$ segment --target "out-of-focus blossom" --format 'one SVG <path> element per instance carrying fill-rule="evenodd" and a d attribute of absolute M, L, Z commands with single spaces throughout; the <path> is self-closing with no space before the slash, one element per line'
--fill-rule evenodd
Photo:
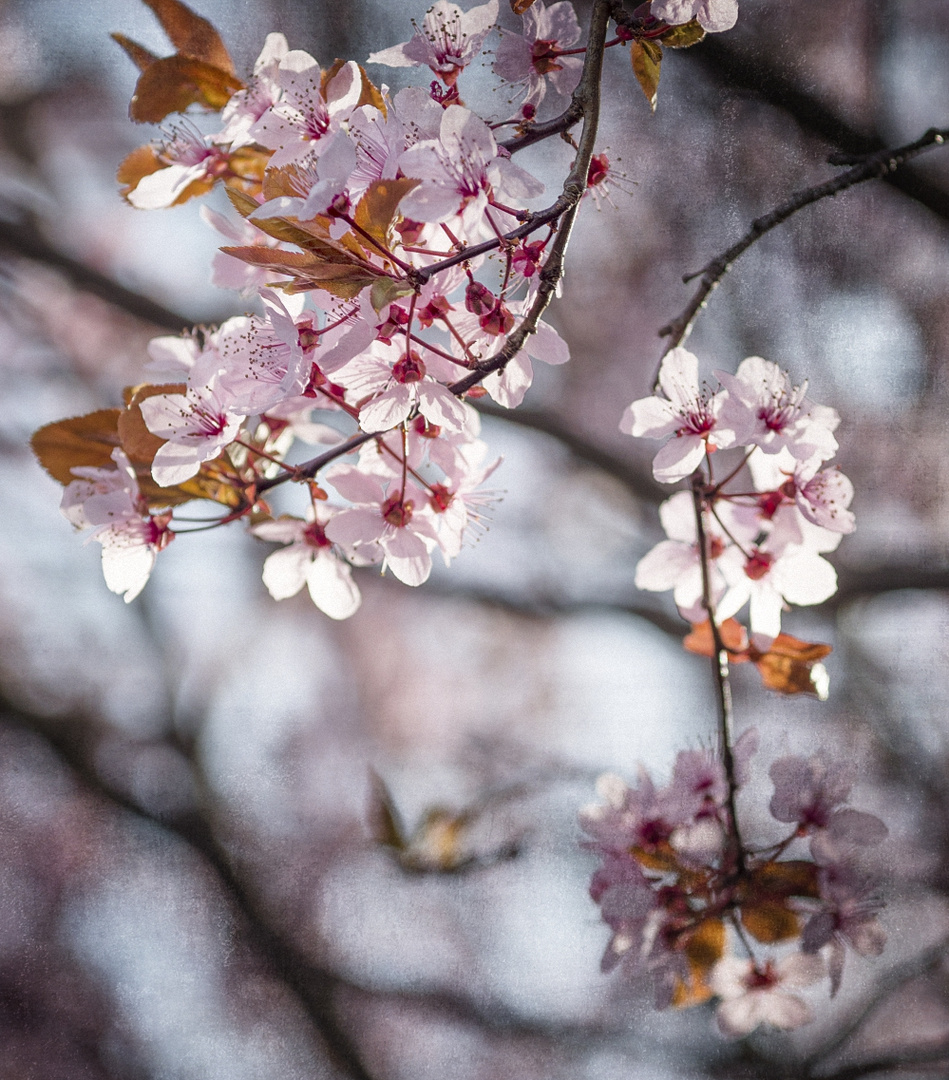
<path fill-rule="evenodd" d="M 738 14 L 738 0 L 652 0 L 650 9 L 652 16 L 670 25 L 681 25 L 695 20 L 708 32 L 723 32 L 732 28 L 736 23 Z"/>
<path fill-rule="evenodd" d="M 724 1034 L 735 1037 L 746 1035 L 762 1024 L 785 1030 L 798 1028 L 813 1019 L 811 1009 L 804 1001 L 789 991 L 802 989 L 820 980 L 825 972 L 823 960 L 818 956 L 795 952 L 774 962 L 769 960 L 759 964 L 752 960 L 728 956 L 719 961 L 712 972 L 711 987 L 721 1000 L 716 1011 L 717 1020 Z"/>

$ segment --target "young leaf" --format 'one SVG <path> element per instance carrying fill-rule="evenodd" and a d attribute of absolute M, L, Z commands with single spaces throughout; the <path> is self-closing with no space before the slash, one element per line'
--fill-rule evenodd
<path fill-rule="evenodd" d="M 658 39 L 664 46 L 672 48 L 687 48 L 705 39 L 706 31 L 694 18 L 690 22 L 672 27 Z"/>
<path fill-rule="evenodd" d="M 809 694 L 825 701 L 828 695 L 829 681 L 826 670 L 820 661 L 832 652 L 832 647 L 825 644 L 812 644 L 782 633 L 772 642 L 770 650 L 763 654 L 751 649 L 751 657 L 760 673 L 765 687 L 783 694 Z"/>
<path fill-rule="evenodd" d="M 82 416 L 59 421 L 46 425 L 35 432 L 30 441 L 34 453 L 45 470 L 59 483 L 66 485 L 77 478 L 71 472 L 72 468 L 81 466 L 101 468 L 114 467 L 111 452 L 119 445 L 118 422 L 121 409 L 105 409 Z"/>
<path fill-rule="evenodd" d="M 741 921 L 747 932 L 758 941 L 765 944 L 772 944 L 796 937 L 800 931 L 800 923 L 797 915 L 780 902 L 764 902 L 751 906 L 742 906 L 741 911 Z"/>
<path fill-rule="evenodd" d="M 415 179 L 403 178 L 402 179 L 380 180 L 373 181 L 357 205 L 354 216 L 355 222 L 384 248 L 388 246 L 388 234 L 402 198 L 421 182 Z"/>
<path fill-rule="evenodd" d="M 243 87 L 243 83 L 232 74 L 206 62 L 188 56 L 177 55 L 157 60 L 141 73 L 130 104 L 130 118 L 136 122 L 159 123 L 170 113 L 183 112 L 193 103 L 214 110 L 221 109 L 235 92 Z"/>
<path fill-rule="evenodd" d="M 660 70 L 662 55 L 662 47 L 657 42 L 647 40 L 639 41 L 632 41 L 631 56 L 633 71 L 653 111 L 655 111 L 660 77 Z"/>
<path fill-rule="evenodd" d="M 158 56 L 136 42 L 119 33 L 109 34 L 115 42 L 120 45 L 140 71 L 144 71 L 153 63 L 158 60 Z"/>
<path fill-rule="evenodd" d="M 388 304 L 401 297 L 411 295 L 415 290 L 408 282 L 383 276 L 374 282 L 370 291 L 370 301 L 374 310 L 378 313 Z"/>
<path fill-rule="evenodd" d="M 184 56 L 199 60 L 234 76 L 235 70 L 231 58 L 218 33 L 210 22 L 199 16 L 179 0 L 142 0 L 156 15 L 168 37 L 178 52 Z"/>
<path fill-rule="evenodd" d="M 522 15 L 532 6 L 535 0 L 510 0 L 512 10 L 515 14 Z"/>

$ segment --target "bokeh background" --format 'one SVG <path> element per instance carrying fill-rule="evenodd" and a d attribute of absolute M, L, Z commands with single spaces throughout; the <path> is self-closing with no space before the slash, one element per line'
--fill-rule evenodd
<path fill-rule="evenodd" d="M 128 151 L 155 135 L 126 119 L 136 71 L 106 33 L 119 30 L 163 55 L 171 51 L 146 7 L 120 0 L 6 0 L 0 4 L 0 477 L 0 1031 L 4 1076 L 42 1080 L 233 1080 L 490 1078 L 845 1077 L 941 1074 L 949 1060 L 949 843 L 949 413 L 949 150 L 937 149 L 900 173 L 807 209 L 752 248 L 713 296 L 690 341 L 708 374 L 757 353 L 810 380 L 811 396 L 842 413 L 840 463 L 857 487 L 858 531 L 836 553 L 841 592 L 829 605 L 787 616 L 788 631 L 831 644 L 829 701 L 769 696 L 744 668 L 735 672 L 738 727 L 759 726 L 761 782 L 743 809 L 751 823 L 764 817 L 772 756 L 820 751 L 859 763 L 854 803 L 885 818 L 892 834 L 876 856 L 886 880 L 888 951 L 876 962 L 852 957 L 840 997 L 812 996 L 817 1022 L 792 1036 L 759 1033 L 738 1044 L 719 1039 L 710 1009 L 658 1015 L 642 988 L 597 968 L 608 934 L 586 892 L 593 862 L 575 820 L 601 770 L 667 776 L 677 750 L 712 740 L 716 716 L 708 663 L 681 650 L 684 627 L 665 598 L 637 593 L 633 569 L 659 535 L 650 451 L 617 432 L 623 407 L 648 392 L 663 347 L 656 333 L 691 297 L 682 281 L 793 192 L 834 175 L 827 156 L 897 146 L 949 121 L 949 7 L 941 0 L 743 0 L 736 30 L 666 58 L 654 117 L 631 75 L 628 52 L 608 53 L 602 142 L 619 170 L 610 205 L 584 207 L 552 319 L 571 346 L 571 364 L 541 372 L 521 411 L 484 418 L 484 436 L 505 461 L 491 482 L 500 495 L 482 536 L 419 591 L 362 571 L 363 609 L 344 625 L 325 619 L 304 595 L 276 605 L 259 582 L 267 547 L 233 528 L 180 539 L 164 553 L 142 597 L 128 607 L 102 584 L 98 546 L 84 547 L 58 512 L 60 489 L 32 460 L 27 439 L 40 424 L 119 403 L 122 387 L 140 381 L 148 338 L 245 311 L 248 302 L 207 284 L 216 238 L 189 206 L 139 213 L 118 199 L 113 171 Z M 405 41 L 424 8 L 375 0 L 195 0 L 246 73 L 271 29 L 327 64 Z M 372 839 L 382 779 L 408 829 L 453 816 L 461 870 L 440 871 L 437 848 L 420 843 L 412 866 Z M 525 160 L 556 188 L 570 155 L 559 141 Z M 470 103 L 492 107 L 487 70 L 474 76 Z M 373 67 L 369 74 L 398 88 L 415 75 Z"/>

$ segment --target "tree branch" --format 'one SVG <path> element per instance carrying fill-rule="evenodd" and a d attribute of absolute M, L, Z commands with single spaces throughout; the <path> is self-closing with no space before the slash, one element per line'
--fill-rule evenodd
<path fill-rule="evenodd" d="M 160 815 L 142 806 L 117 784 L 103 777 L 93 766 L 95 746 L 88 745 L 98 724 L 90 717 L 75 715 L 52 720 L 29 711 L 0 696 L 0 718 L 9 725 L 27 730 L 44 739 L 84 785 L 126 812 L 168 831 L 200 855 L 216 875 L 220 886 L 242 917 L 249 944 L 271 968 L 271 972 L 293 994 L 318 1033 L 331 1059 L 351 1080 L 375 1080 L 364 1064 L 356 1043 L 339 1023 L 334 997 L 342 982 L 334 973 L 314 965 L 301 957 L 288 936 L 272 927 L 258 899 L 235 869 L 231 861 L 217 841 L 207 821 L 200 814 Z"/>
<path fill-rule="evenodd" d="M 943 145 L 949 134 L 949 129 L 932 129 L 915 141 L 900 148 L 880 150 L 845 172 L 826 182 L 793 194 L 788 200 L 767 214 L 755 219 L 745 235 L 701 270 L 684 276 L 685 283 L 701 276 L 699 288 L 682 313 L 658 332 L 660 336 L 669 338 L 666 352 L 682 344 L 688 337 L 699 313 L 706 307 L 708 299 L 737 259 L 762 237 L 805 207 L 842 192 L 864 181 L 881 178 L 896 172 L 909 160 L 934 147 Z"/>

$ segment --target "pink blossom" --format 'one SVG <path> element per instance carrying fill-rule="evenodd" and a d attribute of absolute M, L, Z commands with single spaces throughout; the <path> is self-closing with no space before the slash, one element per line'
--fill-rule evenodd
<path fill-rule="evenodd" d="M 327 471 L 326 478 L 343 497 L 354 503 L 353 507 L 342 510 L 331 519 L 325 528 L 327 538 L 340 545 L 347 554 L 368 561 L 382 561 L 384 570 L 387 566 L 399 580 L 410 586 L 418 586 L 427 579 L 431 571 L 431 550 L 439 541 L 427 507 L 424 492 L 415 485 L 408 483 L 402 488 L 393 483 L 386 485 L 377 477 L 365 475 L 353 466 L 339 466 Z"/>
<path fill-rule="evenodd" d="M 141 402 L 142 414 L 149 431 L 167 441 L 158 450 L 152 463 L 152 475 L 156 483 L 164 487 L 182 483 L 198 473 L 201 464 L 210 460 L 235 439 L 246 416 L 231 411 L 231 397 L 221 387 L 218 375 L 214 374 L 204 383 L 189 387 L 184 395 L 179 393 L 152 396 Z"/>
<path fill-rule="evenodd" d="M 839 991 L 848 946 L 862 956 L 876 956 L 882 954 L 886 941 L 886 932 L 876 917 L 884 903 L 873 893 L 868 881 L 851 867 L 834 865 L 822 868 L 819 876 L 820 888 L 820 908 L 811 915 L 802 932 L 802 949 L 809 954 L 823 949 L 828 953 L 832 997 Z"/>
<path fill-rule="evenodd" d="M 703 605 L 703 578 L 692 493 L 678 492 L 660 506 L 660 520 L 669 539 L 662 541 L 647 553 L 636 566 L 635 585 L 641 590 L 661 592 L 674 588 L 674 599 L 683 617 L 693 623 L 701 622 L 708 617 Z M 741 552 L 732 543 L 717 521 L 706 513 L 704 525 L 708 547 L 712 600 L 717 608 L 727 589 L 727 579 L 722 569 L 730 564 L 741 565 Z M 749 524 L 749 514 L 746 508 L 723 504 L 719 511 L 733 535 L 753 535 L 757 527 Z M 735 612 L 719 613 L 721 618 Z"/>
<path fill-rule="evenodd" d="M 343 65 L 324 87 L 322 83 L 322 70 L 314 58 L 301 50 L 292 50 L 281 59 L 276 77 L 283 91 L 281 99 L 265 111 L 250 132 L 257 142 L 274 151 L 269 166 L 275 167 L 303 161 L 312 154 L 321 155 L 327 138 L 339 130 L 358 104 L 362 89 L 362 79 L 358 66 L 351 61 Z"/>
<path fill-rule="evenodd" d="M 735 375 L 722 372 L 715 372 L 730 394 L 723 411 L 724 421 L 746 429 L 746 433 L 741 441 L 756 445 L 767 453 L 774 454 L 786 448 L 795 459 L 803 461 L 816 457 L 820 461 L 828 460 L 837 452 L 838 444 L 832 433 L 840 423 L 836 410 L 815 404 L 806 397 L 807 382 L 798 387 L 792 385 L 788 375 L 775 364 L 758 357 L 749 357 L 740 364 Z"/>
<path fill-rule="evenodd" d="M 406 177 L 419 179 L 421 183 L 404 197 L 400 204 L 401 213 L 412 220 L 431 223 L 455 223 L 467 241 L 494 234 L 485 218 L 486 209 L 493 199 L 507 206 L 515 206 L 542 193 L 545 185 L 507 158 L 499 155 L 497 144 L 487 124 L 474 113 L 460 105 L 452 105 L 444 109 L 437 140 L 426 140 L 411 147 L 399 158 L 399 167 Z M 507 215 L 495 210 L 496 220 L 503 221 Z"/>
<path fill-rule="evenodd" d="M 523 15 L 523 35 L 504 32 L 497 50 L 493 71 L 502 79 L 521 88 L 525 94 L 525 102 L 537 106 L 545 96 L 548 80 L 557 93 L 564 95 L 572 93 L 579 81 L 583 60 L 581 55 L 562 56 L 563 51 L 575 45 L 582 34 L 573 6 L 568 0 L 561 0 L 547 8 L 542 0 L 536 1 Z"/>
<path fill-rule="evenodd" d="M 175 536 L 167 527 L 171 515 L 151 515 L 140 493 L 135 472 L 123 451 L 117 447 L 112 453 L 117 469 L 81 467 L 72 470 L 77 478 L 65 487 L 60 509 L 76 528 L 93 528 L 88 540 L 102 544 L 102 566 L 105 582 L 111 591 L 123 595 L 126 604 L 137 598 L 147 582 L 157 555 Z"/>
<path fill-rule="evenodd" d="M 460 73 L 481 50 L 484 41 L 498 17 L 498 0 L 492 0 L 465 13 L 457 6 L 444 0 L 437 0 L 427 12 L 421 25 L 409 41 L 370 55 L 367 62 L 396 67 L 410 67 L 426 65 L 448 86 L 454 85 Z"/>
<path fill-rule="evenodd" d="M 653 17 L 671 25 L 681 25 L 696 19 L 706 32 L 722 32 L 731 29 L 737 21 L 738 9 L 738 0 L 652 0 L 650 11 Z"/>
<path fill-rule="evenodd" d="M 264 113 L 279 102 L 282 92 L 278 79 L 279 66 L 289 51 L 286 39 L 282 33 L 267 34 L 265 44 L 255 63 L 253 76 L 246 87 L 234 93 L 225 106 L 222 113 L 223 130 L 215 137 L 217 142 L 230 145 L 232 149 L 254 144 L 256 140 L 251 132 Z"/>
<path fill-rule="evenodd" d="M 359 589 L 352 579 L 351 568 L 334 553 L 332 542 L 326 536 L 325 527 L 335 511 L 321 508 L 319 513 L 311 508 L 307 521 L 294 518 L 284 518 L 255 525 L 251 531 L 259 538 L 289 545 L 269 555 L 263 566 L 263 582 L 274 599 L 281 600 L 296 595 L 306 583 L 313 604 L 336 621 L 348 618 L 359 608 L 361 600 Z"/>
<path fill-rule="evenodd" d="M 813 1016 L 808 1005 L 798 997 L 788 992 L 809 986 L 824 976 L 824 964 L 819 956 L 795 953 L 774 962 L 769 960 L 759 965 L 755 961 L 726 956 L 714 966 L 710 980 L 711 989 L 722 999 L 715 1014 L 723 1034 L 735 1037 L 747 1035 L 762 1023 L 784 1030 L 794 1029 L 810 1022 Z"/>
<path fill-rule="evenodd" d="M 657 395 L 635 401 L 626 409 L 620 424 L 620 430 L 635 437 L 664 438 L 670 435 L 676 436 L 658 452 L 653 463 L 653 473 L 658 482 L 674 483 L 687 477 L 697 468 L 708 451 L 733 446 L 741 439 L 736 429 L 739 416 L 727 423 L 721 416 L 722 407 L 727 395 L 721 392 L 712 394 L 699 386 L 697 357 L 683 348 L 677 347 L 665 355 L 660 368 L 659 385 L 665 397 Z"/>
<path fill-rule="evenodd" d="M 192 183 L 220 176 L 227 169 L 228 159 L 223 149 L 214 142 L 212 137 L 203 135 L 189 122 L 183 121 L 168 129 L 167 137 L 156 146 L 156 153 L 165 166 L 140 178 L 137 184 L 126 196 L 129 203 L 138 209 L 146 210 L 168 208 L 174 205 Z"/>

